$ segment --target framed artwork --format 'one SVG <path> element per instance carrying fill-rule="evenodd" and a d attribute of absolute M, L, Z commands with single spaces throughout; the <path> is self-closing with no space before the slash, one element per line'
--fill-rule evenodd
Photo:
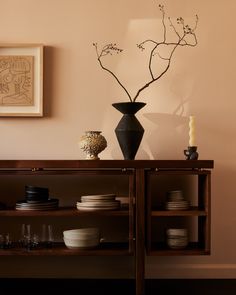
<path fill-rule="evenodd" d="M 32 116 L 43 117 L 43 45 L 39 44 L 0 44 L 0 117 L 34 117 Z"/>

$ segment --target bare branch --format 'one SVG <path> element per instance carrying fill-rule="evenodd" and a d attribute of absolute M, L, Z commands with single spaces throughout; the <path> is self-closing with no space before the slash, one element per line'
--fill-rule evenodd
<path fill-rule="evenodd" d="M 193 31 L 194 33 L 197 28 L 198 23 L 199 19 L 198 15 L 196 15 L 196 20 L 195 25 L 193 29 Z"/>
<path fill-rule="evenodd" d="M 97 43 L 93 43 L 93 47 L 94 46 L 96 50 L 97 56 L 98 61 L 102 69 L 106 71 L 112 75 L 118 83 L 123 89 L 129 98 L 129 99 L 132 103 L 132 99 L 131 96 L 126 88 L 120 81 L 116 75 L 110 70 L 104 66 L 101 60 L 101 58 L 107 55 L 107 54 L 111 54 L 112 56 L 112 51 L 114 51 L 117 53 L 119 53 L 123 51 L 123 50 L 116 47 L 116 44 L 109 44 L 105 45 L 99 55 Z"/>
<path fill-rule="evenodd" d="M 102 60 L 103 57 L 114 52 L 119 53 L 123 51 L 114 44 L 108 44 L 103 47 L 100 53 L 99 52 L 96 43 L 92 44 L 95 46 L 98 60 L 101 67 L 103 69 L 110 73 L 124 90 L 128 96 L 131 102 L 135 102 L 139 96 L 141 92 L 147 88 L 153 83 L 161 78 L 168 70 L 170 66 L 174 53 L 178 47 L 185 47 L 183 46 L 195 47 L 198 43 L 197 38 L 195 32 L 197 28 L 199 19 L 197 15 L 196 16 L 195 26 L 193 28 L 188 25 L 182 17 L 177 18 L 177 25 L 180 25 L 180 30 L 176 28 L 170 17 L 168 17 L 169 23 L 170 21 L 170 26 L 174 31 L 177 37 L 177 41 L 172 42 L 167 40 L 167 29 L 165 20 L 166 16 L 164 5 L 159 4 L 159 9 L 162 15 L 163 37 L 163 41 L 159 42 L 152 39 L 147 39 L 136 45 L 141 51 L 145 50 L 147 45 L 150 44 L 152 48 L 149 50 L 148 67 L 151 79 L 147 82 L 137 91 L 133 99 L 130 94 L 114 73 L 103 65 Z M 153 70 L 153 59 L 157 54 L 160 59 L 167 62 L 165 69 L 160 73 L 156 77 Z M 159 52 L 159 46 L 172 46 L 171 50 L 168 57 L 163 57 Z"/>
<path fill-rule="evenodd" d="M 168 17 L 170 23 L 170 27 L 171 26 L 178 37 L 180 40 L 181 38 L 178 32 L 173 24 L 173 23 L 170 17 Z"/>
<path fill-rule="evenodd" d="M 160 52 L 157 52 L 152 56 L 157 55 L 158 55 L 160 59 L 165 60 L 169 60 L 169 58 L 165 58 L 158 53 Z"/>
<path fill-rule="evenodd" d="M 138 97 L 143 90 L 147 88 L 153 83 L 161 78 L 168 70 L 170 66 L 171 60 L 172 57 L 175 51 L 181 42 L 183 38 L 184 40 L 185 35 L 183 35 L 183 37 L 178 41 L 180 42 L 176 43 L 170 54 L 169 58 L 167 59 L 168 61 L 168 63 L 165 69 L 165 70 L 161 71 L 163 72 L 158 75 L 158 76 L 147 83 L 141 88 L 138 90 L 133 100 L 134 103 Z"/>

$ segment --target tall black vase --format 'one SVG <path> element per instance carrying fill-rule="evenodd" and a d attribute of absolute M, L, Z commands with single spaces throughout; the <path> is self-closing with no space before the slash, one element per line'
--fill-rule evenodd
<path fill-rule="evenodd" d="M 116 136 L 118 141 L 125 160 L 134 160 L 135 156 L 137 152 L 142 139 L 144 133 L 144 129 L 138 120 L 135 115 L 138 111 L 146 105 L 146 103 L 140 102 L 124 102 L 120 103 L 115 103 L 111 105 L 120 111 L 123 115 L 117 126 L 115 130 Z"/>

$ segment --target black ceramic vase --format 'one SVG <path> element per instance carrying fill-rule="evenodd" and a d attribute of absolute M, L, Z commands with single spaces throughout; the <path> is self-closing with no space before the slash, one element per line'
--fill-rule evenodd
<path fill-rule="evenodd" d="M 123 115 L 117 126 L 115 130 L 116 136 L 118 141 L 125 160 L 134 160 L 135 156 L 137 152 L 142 139 L 144 133 L 144 129 L 138 120 L 135 115 L 138 111 L 146 105 L 146 103 L 140 102 L 124 102 L 120 103 L 115 103 L 111 105 L 120 111 Z"/>

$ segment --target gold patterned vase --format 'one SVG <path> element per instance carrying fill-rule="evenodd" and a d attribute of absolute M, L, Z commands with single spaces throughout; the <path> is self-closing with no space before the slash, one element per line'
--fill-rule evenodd
<path fill-rule="evenodd" d="M 104 136 L 102 134 L 101 136 L 101 131 L 87 131 L 86 130 L 85 135 L 82 136 L 79 142 L 79 145 L 82 150 L 86 153 L 86 159 L 91 160 L 99 160 L 98 154 L 102 152 L 107 146 L 107 142 Z"/>

